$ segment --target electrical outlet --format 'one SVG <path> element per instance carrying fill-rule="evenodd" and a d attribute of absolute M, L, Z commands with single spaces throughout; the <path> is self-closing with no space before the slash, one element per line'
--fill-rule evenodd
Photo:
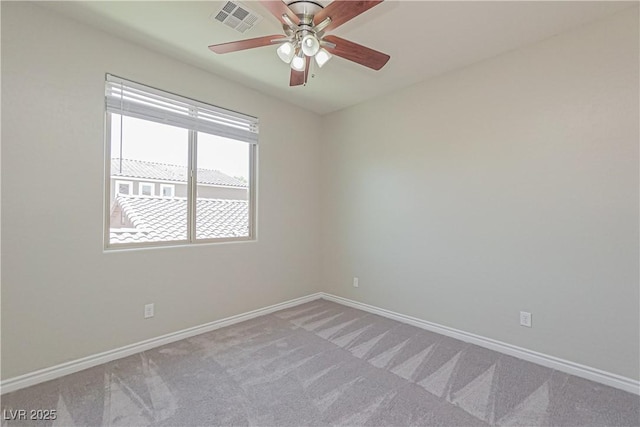
<path fill-rule="evenodd" d="M 150 304 L 146 304 L 144 307 L 144 318 L 150 318 L 154 316 L 154 304 L 152 303 Z"/>
<path fill-rule="evenodd" d="M 531 313 L 522 311 L 520 313 L 520 325 L 523 326 L 531 328 L 532 326 L 532 317 Z"/>
<path fill-rule="evenodd" d="M 354 277 L 353 280 L 353 287 L 358 288 L 359 286 L 359 279 L 358 277 Z"/>

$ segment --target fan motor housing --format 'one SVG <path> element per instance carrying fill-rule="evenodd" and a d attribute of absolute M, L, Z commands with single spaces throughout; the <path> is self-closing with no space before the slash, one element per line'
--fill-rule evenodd
<path fill-rule="evenodd" d="M 311 24 L 314 16 L 321 10 L 325 7 L 318 2 L 301 0 L 296 0 L 287 4 L 290 9 L 299 17 L 302 23 L 307 24 Z"/>

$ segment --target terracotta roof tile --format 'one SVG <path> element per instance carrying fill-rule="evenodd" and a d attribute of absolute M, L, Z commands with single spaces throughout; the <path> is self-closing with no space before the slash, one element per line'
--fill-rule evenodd
<path fill-rule="evenodd" d="M 153 179 L 165 181 L 170 181 L 187 182 L 187 168 L 183 166 L 135 160 L 115 158 L 111 160 L 111 175 L 115 177 L 130 177 L 144 179 Z M 197 169 L 198 183 L 205 184 L 247 188 L 246 183 L 216 170 L 206 169 Z"/>
<path fill-rule="evenodd" d="M 116 201 L 123 213 L 131 222 L 136 229 L 127 228 L 123 229 L 111 228 L 110 233 L 110 243 L 150 242 L 183 240 L 187 240 L 187 202 L 185 198 L 170 198 L 135 196 L 119 196 Z M 196 205 L 197 218 L 196 235 L 198 239 L 237 237 L 248 236 L 249 230 L 248 202 L 244 200 L 198 199 Z"/>

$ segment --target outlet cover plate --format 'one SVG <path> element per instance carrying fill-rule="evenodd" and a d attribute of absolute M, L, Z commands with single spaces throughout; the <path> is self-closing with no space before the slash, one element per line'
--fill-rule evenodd
<path fill-rule="evenodd" d="M 523 326 L 531 328 L 532 326 L 532 316 L 530 312 L 521 311 L 520 314 L 520 325 Z"/>
<path fill-rule="evenodd" d="M 144 307 L 144 318 L 150 318 L 154 316 L 154 304 L 152 303 L 150 304 L 146 304 Z"/>

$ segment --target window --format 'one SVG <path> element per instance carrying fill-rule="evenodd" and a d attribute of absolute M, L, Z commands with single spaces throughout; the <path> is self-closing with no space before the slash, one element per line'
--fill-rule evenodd
<path fill-rule="evenodd" d="M 253 117 L 226 110 L 112 76 L 107 74 L 105 97 L 106 105 L 106 187 L 105 244 L 106 248 L 153 246 L 243 240 L 252 240 L 255 236 L 255 161 L 258 138 L 258 120 Z M 137 184 L 137 194 L 133 193 L 133 181 L 143 180 Z"/>
<path fill-rule="evenodd" d="M 140 183 L 139 186 L 139 195 L 144 196 L 153 196 L 154 194 L 154 184 L 152 183 Z"/>
<path fill-rule="evenodd" d="M 116 191 L 118 195 L 128 195 L 132 194 L 132 189 L 133 183 L 130 181 L 123 181 L 117 180 L 116 179 L 115 184 Z"/>
<path fill-rule="evenodd" d="M 168 198 L 174 197 L 175 193 L 175 189 L 174 185 L 160 184 L 161 192 L 162 197 L 170 197 Z"/>

